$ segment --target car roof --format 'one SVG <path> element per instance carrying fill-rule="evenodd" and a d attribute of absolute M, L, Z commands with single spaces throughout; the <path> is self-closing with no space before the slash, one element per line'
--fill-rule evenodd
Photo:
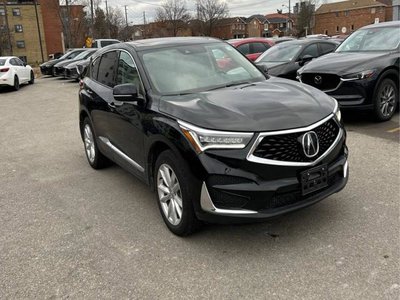
<path fill-rule="evenodd" d="M 161 48 L 175 46 L 181 46 L 199 44 L 206 44 L 219 42 L 222 43 L 222 41 L 218 39 L 214 38 L 206 37 L 169 37 L 167 38 L 156 38 L 139 40 L 128 42 L 122 43 L 132 47 L 139 51 L 148 49 Z M 115 44 L 104 47 L 108 49 L 116 47 L 121 44 Z"/>
<path fill-rule="evenodd" d="M 5 60 L 13 58 L 19 58 L 15 56 L 0 56 L 0 59 L 7 59 Z"/>
<path fill-rule="evenodd" d="M 266 43 L 273 42 L 275 41 L 271 38 L 267 38 L 259 37 L 257 38 L 251 38 L 237 39 L 233 39 L 227 40 L 227 42 L 233 45 L 238 45 L 251 42 L 259 42 Z"/>
<path fill-rule="evenodd" d="M 400 21 L 388 21 L 390 22 L 385 22 L 374 24 L 368 25 L 361 28 L 360 29 L 380 28 L 387 27 L 399 27 L 400 25 Z"/>
<path fill-rule="evenodd" d="M 281 46 L 294 44 L 305 45 L 315 43 L 329 43 L 337 45 L 338 43 L 337 41 L 326 39 L 301 39 L 297 40 L 290 40 L 280 44 L 279 42 L 277 45 L 283 45 Z"/>

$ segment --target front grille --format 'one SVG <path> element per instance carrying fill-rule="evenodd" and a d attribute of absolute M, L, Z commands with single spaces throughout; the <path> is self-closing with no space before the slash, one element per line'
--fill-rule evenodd
<path fill-rule="evenodd" d="M 294 133 L 275 135 L 269 135 L 264 137 L 253 152 L 253 155 L 260 158 L 278 161 L 295 162 L 310 162 L 315 160 L 325 153 L 334 142 L 338 136 L 340 128 L 334 119 L 332 118 L 312 130 L 317 134 L 319 142 L 319 151 L 316 156 L 310 158 L 305 155 L 302 144 L 302 136 L 308 131 Z"/>
<path fill-rule="evenodd" d="M 340 77 L 334 74 L 329 74 L 307 73 L 303 73 L 301 76 L 301 81 L 306 84 L 310 85 L 321 90 L 325 91 L 329 90 L 333 90 L 337 88 L 340 82 Z"/>

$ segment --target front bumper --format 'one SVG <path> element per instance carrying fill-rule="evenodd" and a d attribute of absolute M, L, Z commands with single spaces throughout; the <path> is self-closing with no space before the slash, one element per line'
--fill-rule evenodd
<path fill-rule="evenodd" d="M 41 73 L 44 75 L 52 75 L 53 70 L 53 66 L 40 66 Z"/>
<path fill-rule="evenodd" d="M 273 164 L 268 161 L 261 162 L 249 160 L 247 154 L 252 152 L 252 141 L 245 149 L 237 150 L 211 150 L 199 155 L 199 159 L 204 170 L 202 178 L 198 177 L 202 182 L 200 201 L 195 204 L 196 214 L 199 219 L 209 222 L 218 223 L 233 223 L 267 219 L 309 206 L 320 201 L 344 188 L 348 180 L 349 169 L 347 160 L 348 152 L 345 144 L 346 134 L 343 128 L 342 132 L 334 147 L 330 148 L 324 156 L 310 164 Z M 327 186 L 305 195 L 302 192 L 301 177 L 302 173 L 318 166 L 327 166 Z"/>

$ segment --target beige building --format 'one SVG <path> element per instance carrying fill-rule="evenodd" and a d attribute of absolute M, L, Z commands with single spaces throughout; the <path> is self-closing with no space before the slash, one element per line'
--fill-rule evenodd
<path fill-rule="evenodd" d="M 0 24 L 3 34 L 7 34 L 6 25 L 8 20 L 11 44 L 11 48 L 7 45 L 3 51 L 3 54 L 13 55 L 19 57 L 31 65 L 36 65 L 42 63 L 42 50 L 44 60 L 47 60 L 47 53 L 41 8 L 39 4 L 37 6 L 37 10 L 42 42 L 40 43 L 35 7 L 32 3 L 26 4 L 21 3 L 15 4 L 6 3 L 6 6 L 0 5 Z M 8 36 L 5 40 L 8 44 Z"/>

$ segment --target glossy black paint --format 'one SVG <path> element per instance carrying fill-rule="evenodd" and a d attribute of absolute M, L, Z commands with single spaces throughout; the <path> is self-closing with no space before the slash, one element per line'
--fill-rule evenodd
<path fill-rule="evenodd" d="M 341 82 L 336 88 L 324 91 L 329 95 L 335 98 L 340 104 L 342 109 L 374 109 L 374 94 L 379 83 L 385 78 L 391 78 L 395 83 L 399 84 L 400 48 L 397 49 L 392 51 L 349 52 L 339 52 L 331 53 L 313 60 L 298 71 L 299 79 L 308 74 L 333 74 L 341 78 L 347 75 L 369 70 L 374 70 L 374 74 L 371 78 L 359 80 Z M 370 28 L 376 28 L 388 26 L 393 26 L 392 22 L 367 26 Z M 399 21 L 397 26 L 400 26 Z"/>
<path fill-rule="evenodd" d="M 62 58 L 60 58 L 51 60 L 44 63 L 40 65 L 40 69 L 42 74 L 45 75 L 53 75 L 54 66 L 58 63 L 60 63 L 68 60 L 68 61 L 72 59 L 70 59 L 66 57 Z M 76 52 L 80 53 L 86 50 L 84 49 L 74 49 L 76 50 L 72 50 L 69 52 L 70 54 Z"/>
<path fill-rule="evenodd" d="M 320 46 L 321 43 L 330 44 L 335 47 L 340 44 L 333 41 L 327 40 L 323 40 L 315 39 L 309 40 L 305 39 L 303 40 L 286 41 L 284 45 L 297 45 L 301 46 L 296 54 L 291 61 L 287 62 L 270 62 L 256 61 L 256 65 L 266 67 L 269 75 L 280 77 L 293 80 L 296 80 L 297 75 L 297 71 L 305 64 L 309 63 L 310 60 L 316 58 L 312 58 L 308 61 L 302 61 L 302 54 L 304 49 L 308 46 L 314 44 L 318 45 L 319 55 L 320 56 L 328 54 L 323 52 Z M 333 47 L 332 51 L 335 49 Z"/>
<path fill-rule="evenodd" d="M 283 79 L 273 78 L 260 82 L 182 96 L 164 96 L 154 92 L 138 53 L 157 47 L 218 42 L 214 39 L 202 38 L 173 38 L 148 40 L 109 46 L 101 50 L 93 56 L 92 60 L 109 51 L 128 51 L 134 59 L 141 77 L 145 91 L 142 101 L 132 102 L 117 101 L 113 95 L 113 89 L 87 77 L 83 78 L 83 86 L 79 93 L 81 130 L 84 118 L 89 118 L 93 125 L 99 148 L 102 153 L 154 188 L 154 164 L 158 154 L 167 149 L 171 150 L 180 158 L 187 162 L 189 168 L 199 182 L 206 182 L 209 189 L 215 188 L 243 195 L 252 199 L 249 208 L 258 209 L 259 213 L 248 218 L 236 217 L 235 221 L 251 218 L 263 219 L 298 209 L 312 204 L 343 188 L 347 182 L 347 178 L 338 181 L 327 189 L 295 204 L 270 211 L 261 208 L 279 191 L 294 193 L 299 191 L 299 173 L 310 167 L 266 165 L 249 161 L 245 158 L 256 138 L 256 134 L 245 149 L 209 150 L 197 154 L 182 132 L 177 121 L 182 120 L 200 127 L 217 130 L 255 132 L 288 129 L 308 126 L 332 114 L 335 104 L 333 100 L 316 89 Z M 331 172 L 343 173 L 343 167 L 347 157 L 344 134 L 336 146 L 319 164 L 328 164 Z M 193 202 L 197 218 L 215 222 L 232 222 L 232 218 L 211 215 L 202 210 L 199 199 Z M 107 137 L 112 144 L 143 168 L 143 171 L 129 163 L 114 152 L 98 138 Z M 212 176 L 222 176 L 246 181 L 245 183 L 229 184 L 217 186 L 209 181 Z"/>

